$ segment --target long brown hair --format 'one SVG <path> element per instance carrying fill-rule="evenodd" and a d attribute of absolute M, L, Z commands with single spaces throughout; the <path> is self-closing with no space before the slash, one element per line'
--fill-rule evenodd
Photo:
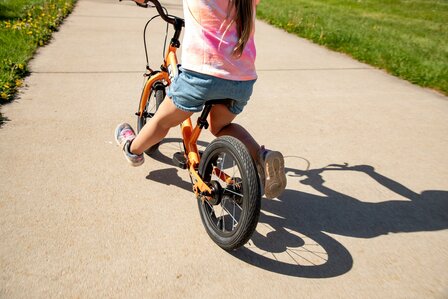
<path fill-rule="evenodd" d="M 236 10 L 235 19 L 238 36 L 238 42 L 233 50 L 233 54 L 236 58 L 241 56 L 254 27 L 254 0 L 233 0 L 234 5 Z"/>

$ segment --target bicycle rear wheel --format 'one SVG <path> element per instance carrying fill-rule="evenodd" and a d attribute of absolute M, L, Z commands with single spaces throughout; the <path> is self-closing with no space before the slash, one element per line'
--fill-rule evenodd
<path fill-rule="evenodd" d="M 208 234 L 215 243 L 225 250 L 230 251 L 242 246 L 249 240 L 257 225 L 260 212 L 261 197 L 258 177 L 254 163 L 245 146 L 238 140 L 229 136 L 223 136 L 212 141 L 203 154 L 200 162 L 199 173 L 205 182 L 213 187 L 214 193 L 211 199 L 198 198 L 198 206 L 203 224 Z"/>
<path fill-rule="evenodd" d="M 137 132 L 140 132 L 149 119 L 152 118 L 157 111 L 160 105 L 165 97 L 165 89 L 162 83 L 156 83 L 150 92 L 142 115 L 138 115 L 137 126 Z M 158 143 L 145 150 L 146 155 L 150 155 L 158 149 L 160 143 Z M 144 93 L 142 92 L 140 103 L 144 100 L 143 95 Z"/>

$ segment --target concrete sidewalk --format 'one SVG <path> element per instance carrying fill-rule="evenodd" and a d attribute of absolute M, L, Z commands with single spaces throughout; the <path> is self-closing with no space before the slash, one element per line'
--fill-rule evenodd
<path fill-rule="evenodd" d="M 446 298 L 448 294 L 448 97 L 410 84 L 359 62 L 258 22 L 256 35 L 258 79 L 249 107 L 236 121 L 247 127 L 259 142 L 285 153 L 289 187 L 279 199 L 262 201 L 262 213 L 256 234 L 246 247 L 232 254 L 220 250 L 208 237 L 201 223 L 187 173 L 171 165 L 171 155 L 179 149 L 179 130 L 172 130 L 155 160 L 150 159 L 140 168 L 129 168 L 113 139 L 113 131 L 118 122 L 127 121 L 134 124 L 145 64 L 142 36 L 143 27 L 154 9 L 140 9 L 131 3 L 105 0 L 79 0 L 76 8 L 49 45 L 39 50 L 31 66 L 32 72 L 17 101 L 2 108 L 2 112 L 9 120 L 0 130 L 0 298 L 204 298 L 208 297 L 279 298 Z M 160 63 L 164 27 L 160 22 L 151 24 L 150 53 L 154 67 Z M 181 0 L 162 1 L 172 15 L 181 15 Z M 213 138 L 206 132 L 202 140 L 209 141 Z"/>

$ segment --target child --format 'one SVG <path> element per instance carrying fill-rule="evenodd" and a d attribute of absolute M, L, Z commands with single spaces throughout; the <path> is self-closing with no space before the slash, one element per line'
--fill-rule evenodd
<path fill-rule="evenodd" d="M 232 105 L 217 104 L 213 106 L 209 116 L 210 130 L 214 136 L 230 135 L 242 141 L 247 147 L 257 166 L 266 197 L 271 198 L 278 197 L 286 187 L 286 180 L 283 155 L 279 152 L 267 150 L 258 144 L 242 126 L 231 122 L 242 111 L 252 93 L 257 76 L 254 63 L 256 54 L 254 40 L 255 10 L 259 0 L 183 0 L 185 27 L 182 55 L 182 66 L 177 77 L 173 79 L 167 93 L 168 98 L 163 101 L 154 117 L 150 119 L 137 136 L 128 124 L 122 124 L 117 127 L 115 134 L 116 139 L 123 149 L 126 159 L 134 166 L 140 166 L 144 161 L 143 151 L 161 141 L 172 127 L 177 126 L 194 113 L 202 110 L 204 103 L 208 100 L 229 98 L 234 100 Z M 146 0 L 133 0 L 143 4 Z"/>

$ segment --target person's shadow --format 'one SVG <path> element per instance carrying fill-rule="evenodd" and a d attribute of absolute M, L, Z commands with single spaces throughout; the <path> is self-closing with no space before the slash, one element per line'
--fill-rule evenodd
<path fill-rule="evenodd" d="M 327 233 L 359 238 L 371 238 L 394 232 L 413 232 L 442 230 L 448 228 L 448 192 L 431 190 L 418 194 L 401 184 L 376 172 L 373 167 L 366 165 L 349 166 L 333 164 L 323 168 L 306 170 L 286 169 L 294 175 L 288 177 L 289 182 L 296 179 L 324 195 L 320 196 L 288 189 L 276 200 L 264 200 L 259 225 L 267 224 L 271 231 L 265 235 L 255 233 L 252 239 L 256 252 L 249 246 L 234 253 L 235 256 L 253 265 L 275 272 L 294 276 L 319 278 L 332 277 L 344 274 L 350 270 L 353 264 L 352 256 L 343 245 L 330 237 Z M 326 171 L 356 171 L 365 173 L 377 183 L 410 200 L 392 200 L 375 203 L 363 202 L 355 198 L 326 187 L 322 174 Z M 289 262 L 282 261 L 276 257 L 282 253 L 290 257 Z"/>
<path fill-rule="evenodd" d="M 295 179 L 310 186 L 323 195 L 316 195 L 287 188 L 277 200 L 263 200 L 261 213 L 258 226 L 250 241 L 243 247 L 230 254 L 248 263 L 266 270 L 291 276 L 319 278 L 335 277 L 350 271 L 353 265 L 352 255 L 344 246 L 328 234 L 334 234 L 358 238 L 371 238 L 394 232 L 413 232 L 443 230 L 448 228 L 448 191 L 428 190 L 418 194 L 405 186 L 375 171 L 372 166 L 364 165 L 333 164 L 322 168 L 303 170 L 287 168 L 288 184 L 293 185 Z M 328 171 L 356 171 L 366 174 L 377 183 L 409 200 L 393 200 L 378 202 L 365 202 L 327 187 L 321 173 Z M 177 173 L 177 169 L 170 168 L 151 172 L 147 178 L 168 185 L 174 185 L 187 190 L 191 190 L 191 184 L 181 179 Z M 156 159 L 169 163 L 163 154 Z"/>

